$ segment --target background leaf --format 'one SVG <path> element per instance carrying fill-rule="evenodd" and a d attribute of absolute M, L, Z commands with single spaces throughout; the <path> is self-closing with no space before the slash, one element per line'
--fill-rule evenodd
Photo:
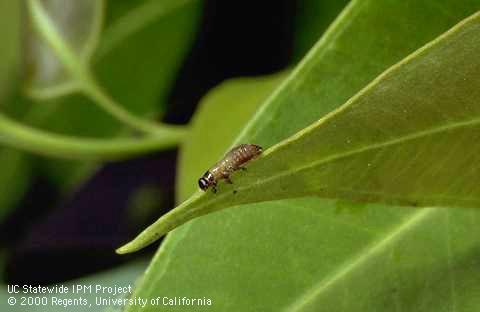
<path fill-rule="evenodd" d="M 6 109 L 9 103 L 14 97 L 14 89 L 18 87 L 18 81 L 20 73 L 20 24 L 21 3 L 17 2 L 13 3 L 5 0 L 0 2 L 0 37 L 2 38 L 4 48 L 0 49 L 0 109 Z M 29 157 L 22 153 L 14 150 L 7 149 L 2 147 L 0 150 L 0 182 L 5 193 L 0 198 L 0 222 L 9 213 L 26 191 L 31 177 L 31 169 Z"/>
<path fill-rule="evenodd" d="M 99 46 L 92 59 L 93 69 L 100 82 L 114 98 L 119 100 L 125 108 L 134 113 L 149 118 L 161 115 L 166 104 L 167 96 L 180 65 L 192 41 L 198 20 L 200 8 L 200 4 L 197 0 L 159 2 L 150 0 L 146 0 L 127 5 L 116 1 L 108 3 L 109 16 L 106 17 L 104 29 Z M 125 128 L 90 102 L 87 98 L 77 94 L 64 97 L 52 99 L 40 107 L 35 103 L 27 104 L 30 108 L 24 119 L 32 125 L 56 132 L 95 137 L 108 137 L 125 133 Z M 81 164 L 70 161 L 46 160 L 42 161 L 42 170 L 52 178 L 57 185 L 68 189 L 86 177 L 97 164 L 88 163 Z M 163 42 L 169 42 L 167 47 Z"/>
<path fill-rule="evenodd" d="M 208 163 L 215 154 L 217 159 L 223 155 L 225 147 L 232 142 L 245 122 L 249 120 L 260 105 L 285 77 L 287 72 L 259 78 L 243 78 L 233 79 L 223 83 L 217 87 L 203 99 L 192 123 L 192 133 L 184 144 L 180 152 L 178 173 L 177 173 L 179 184 L 177 188 L 178 198 L 180 202 L 197 190 L 197 183 L 190 183 L 196 180 L 204 173 L 205 168 L 199 168 L 198 163 Z M 204 140 L 205 132 L 213 126 L 216 129 L 222 129 L 222 131 L 215 131 L 214 140 Z"/>
<path fill-rule="evenodd" d="M 127 108 L 145 116 L 160 115 L 165 106 L 167 94 L 182 60 L 191 43 L 196 27 L 200 8 L 198 1 L 162 2 L 144 0 L 139 2 L 126 4 L 120 1 L 109 2 L 102 42 L 93 60 L 94 67 L 101 80 L 109 82 L 108 91 L 120 99 Z M 5 78 L 10 80 L 11 89 L 0 91 L 2 102 L 2 111 L 31 125 L 61 133 L 87 136 L 108 137 L 124 132 L 124 127 L 100 110 L 87 99 L 77 94 L 54 98 L 40 104 L 31 100 L 20 93 L 20 22 L 26 22 L 28 15 L 24 12 L 20 20 L 22 4 L 13 5 L 8 1 L 0 2 L 6 8 L 0 11 L 6 16 L 1 21 L 9 24 L 2 31 L 5 44 L 10 49 L 1 49 L 5 55 L 0 63 L 5 65 Z M 5 193 L 0 200 L 0 216 L 4 216 L 15 206 L 30 184 L 33 158 L 35 165 L 59 187 L 68 190 L 86 178 L 97 167 L 98 163 L 80 163 L 76 161 L 70 161 L 35 158 L 18 151 L 6 148 L 0 151 L 0 177 Z M 97 19 L 82 18 L 82 33 L 75 32 L 82 41 L 67 36 L 69 42 L 87 57 L 92 53 L 100 30 L 88 25 L 88 21 L 100 25 L 98 11 L 103 6 L 95 6 L 96 10 L 90 11 Z M 37 84 L 54 88 L 58 86 L 47 79 Z M 125 64 L 120 74 L 116 64 Z M 162 46 L 163 40 L 170 43 L 168 47 Z M 130 101 L 124 100 L 125 94 L 130 95 Z M 27 53 L 30 47 L 23 46 Z M 162 70 L 156 71 L 151 68 L 158 68 Z M 48 93 L 49 88 L 42 89 Z M 130 26 L 125 29 L 125 24 Z"/>
<path fill-rule="evenodd" d="M 478 290 L 476 268 L 479 260 L 475 251 L 477 223 L 478 213 L 470 209 L 430 209 L 422 210 L 374 205 L 367 206 L 315 199 L 297 199 L 244 206 L 240 209 L 229 209 L 194 220 L 169 234 L 137 291 L 138 296 L 170 295 L 207 296 L 215 302 L 211 310 L 245 311 L 252 308 L 275 311 L 290 308 L 298 310 L 366 310 L 435 311 L 439 309 L 473 311 L 478 305 L 474 295 Z M 296 72 L 308 74 L 304 79 L 288 79 L 264 107 L 263 114 L 256 117 L 241 138 L 249 142 L 255 138 L 264 140 L 268 146 L 285 138 L 340 105 L 383 70 L 477 9 L 480 3 L 450 1 L 438 2 L 353 1 L 349 8 L 317 45 Z M 199 169 L 208 167 L 218 155 L 213 155 L 209 161 L 197 162 Z M 307 100 L 313 98 L 322 99 L 321 105 Z"/>
<path fill-rule="evenodd" d="M 0 19 L 1 23 L 0 32 L 4 47 L 0 51 L 0 95 L 2 99 L 2 108 L 5 104 L 3 99 L 9 92 L 11 87 L 16 85 L 12 82 L 19 76 L 18 68 L 20 61 L 19 51 L 20 45 L 20 32 L 19 28 L 20 18 L 20 11 L 21 5 L 17 3 L 12 4 L 8 1 L 0 1 L 2 19 Z"/>
<path fill-rule="evenodd" d="M 336 17 L 341 10 L 348 4 L 349 0 L 332 1 L 300 0 L 296 3 L 295 25 L 295 31 L 293 53 L 294 60 L 300 60 L 312 47 L 318 39 Z"/>

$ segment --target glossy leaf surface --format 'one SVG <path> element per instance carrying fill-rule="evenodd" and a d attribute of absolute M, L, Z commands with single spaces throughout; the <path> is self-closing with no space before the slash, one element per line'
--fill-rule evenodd
<path fill-rule="evenodd" d="M 444 208 L 416 209 L 392 206 L 352 204 L 347 202 L 307 198 L 245 205 L 240 208 L 224 210 L 192 221 L 168 235 L 137 291 L 137 295 L 153 297 L 157 295 L 203 297 L 212 298 L 214 305 L 208 308 L 213 311 L 242 311 L 255 309 L 265 311 L 439 311 L 474 311 L 478 309 L 478 252 L 478 209 Z M 240 139 L 249 141 L 255 138 L 263 140 L 269 146 L 308 125 L 313 117 L 319 118 L 345 102 L 382 71 L 479 8 L 479 2 L 432 2 L 354 1 L 305 61 L 297 73 L 310 73 L 303 79 L 290 78 L 267 102 L 265 109 Z M 207 167 L 219 157 L 212 153 L 211 159 L 198 162 L 198 171 Z M 321 102 L 307 101 L 315 95 Z M 197 308 L 183 307 L 188 311 Z"/>
<path fill-rule="evenodd" d="M 166 233 L 175 227 L 197 216 L 231 206 L 280 199 L 316 195 L 322 198 L 338 198 L 364 202 L 374 202 L 418 206 L 441 206 L 476 207 L 480 201 L 477 166 L 471 164 L 480 146 L 476 145 L 480 111 L 475 109 L 480 81 L 474 75 L 479 69 L 477 54 L 480 50 L 479 17 L 475 15 L 386 71 L 345 104 L 299 132 L 264 152 L 263 156 L 248 166 L 249 173 L 233 175 L 234 185 L 222 185 L 222 190 L 218 194 L 198 192 L 178 207 L 163 217 L 137 237 L 136 241 L 119 251 L 132 251 Z M 242 134 L 253 138 L 246 142 L 269 146 L 270 136 L 256 137 L 260 128 L 254 124 L 270 106 L 264 106 Z M 285 81 L 294 83 L 303 76 L 300 67 Z M 281 100 L 286 86 L 271 98 Z M 283 118 L 301 115 L 296 113 Z M 285 128 L 291 127 L 291 123 L 286 123 Z"/>

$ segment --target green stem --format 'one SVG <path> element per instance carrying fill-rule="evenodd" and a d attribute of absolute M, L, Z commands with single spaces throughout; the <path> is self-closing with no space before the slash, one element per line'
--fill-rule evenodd
<path fill-rule="evenodd" d="M 19 149 L 39 154 L 69 159 L 93 159 L 104 160 L 121 159 L 158 150 L 157 149 L 175 146 L 178 142 L 182 134 L 174 133 L 168 133 L 163 135 L 124 139 L 96 139 L 84 138 L 55 134 L 33 128 L 19 123 L 0 113 L 0 142 Z"/>
<path fill-rule="evenodd" d="M 78 59 L 72 51 L 63 40 L 45 11 L 39 0 L 29 0 L 28 3 L 33 24 L 38 33 L 42 36 L 51 47 L 56 54 L 60 61 L 65 67 L 70 74 L 81 82 L 84 82 L 88 76 L 86 68 Z"/>
<path fill-rule="evenodd" d="M 79 88 L 99 106 L 114 117 L 132 128 L 154 135 L 161 135 L 168 133 L 178 135 L 182 135 L 186 132 L 182 127 L 168 126 L 163 126 L 136 116 L 125 109 L 104 92 L 93 77 L 88 68 L 74 53 L 58 32 L 39 1 L 37 0 L 29 0 L 28 3 L 34 26 L 56 53 L 60 61 L 71 75 L 77 81 Z"/>
<path fill-rule="evenodd" d="M 88 78 L 89 83 L 85 83 L 81 89 L 85 95 L 110 114 L 130 127 L 137 130 L 154 135 L 160 135 L 168 133 L 185 134 L 186 132 L 185 127 L 179 126 L 171 126 L 161 125 L 133 115 L 122 107 L 97 84 L 92 78 Z"/>

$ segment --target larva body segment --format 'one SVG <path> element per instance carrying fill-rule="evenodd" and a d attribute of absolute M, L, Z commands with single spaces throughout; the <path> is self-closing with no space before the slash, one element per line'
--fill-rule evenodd
<path fill-rule="evenodd" d="M 244 169 L 242 165 L 259 156 L 263 152 L 262 147 L 252 144 L 242 144 L 235 147 L 228 152 L 223 159 L 218 162 L 205 173 L 198 181 L 200 187 L 204 192 L 211 186 L 213 187 L 213 191 L 216 192 L 217 182 L 222 179 L 231 184 L 230 175 L 233 172 L 239 169 Z"/>

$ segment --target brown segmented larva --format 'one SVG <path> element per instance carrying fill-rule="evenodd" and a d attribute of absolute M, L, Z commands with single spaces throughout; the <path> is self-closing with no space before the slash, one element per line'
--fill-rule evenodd
<path fill-rule="evenodd" d="M 212 167 L 199 179 L 198 183 L 200 188 L 205 192 L 212 185 L 213 192 L 216 193 L 217 189 L 216 190 L 217 183 L 220 179 L 224 179 L 227 183 L 232 184 L 230 177 L 231 173 L 239 169 L 246 169 L 242 165 L 259 156 L 263 152 L 262 147 L 252 144 L 242 144 L 235 147 L 228 152 L 223 159 L 218 162 Z"/>

